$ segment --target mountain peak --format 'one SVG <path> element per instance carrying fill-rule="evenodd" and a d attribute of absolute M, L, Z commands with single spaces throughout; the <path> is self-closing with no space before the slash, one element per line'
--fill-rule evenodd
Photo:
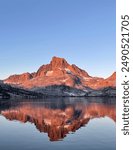
<path fill-rule="evenodd" d="M 52 56 L 52 59 L 50 63 L 52 68 L 53 69 L 60 68 L 64 68 L 68 66 L 69 65 L 65 59 L 63 58 L 58 57 L 54 56 L 53 58 Z"/>
<path fill-rule="evenodd" d="M 61 60 L 65 60 L 65 59 L 60 57 L 54 56 L 52 57 L 52 61 Z"/>
<path fill-rule="evenodd" d="M 107 78 L 107 79 L 112 80 L 116 80 L 116 72 L 113 72 L 112 75 Z"/>
<path fill-rule="evenodd" d="M 97 78 L 91 76 L 84 70 L 73 64 L 71 65 L 63 58 L 58 57 L 54 56 L 49 64 L 43 65 L 34 73 L 26 73 L 18 75 L 13 75 L 3 81 L 6 83 L 20 86 L 25 88 L 44 87 L 54 85 L 64 85 L 77 88 L 81 88 L 87 87 L 95 89 L 100 88 L 111 86 L 111 87 L 115 87 L 116 73 L 114 72 L 110 77 L 106 79 L 100 78 L 97 77 Z"/>

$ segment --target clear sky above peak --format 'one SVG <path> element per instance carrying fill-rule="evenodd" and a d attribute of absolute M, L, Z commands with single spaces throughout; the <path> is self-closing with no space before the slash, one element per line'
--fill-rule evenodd
<path fill-rule="evenodd" d="M 115 39 L 115 18 L 115 0 L 1 0 L 0 3 L 0 79 L 3 79 L 7 77 L 12 74 L 17 74 L 25 72 L 35 72 L 43 64 L 48 64 L 54 55 L 55 56 L 64 58 L 71 64 L 75 64 L 79 67 L 87 71 L 89 75 L 107 77 L 111 75 L 115 70 L 115 44 L 116 46 Z"/>

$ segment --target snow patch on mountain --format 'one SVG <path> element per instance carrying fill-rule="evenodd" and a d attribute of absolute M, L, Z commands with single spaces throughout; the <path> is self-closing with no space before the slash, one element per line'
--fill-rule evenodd
<path fill-rule="evenodd" d="M 52 76 L 53 72 L 54 71 L 47 71 L 46 76 Z"/>
<path fill-rule="evenodd" d="M 63 80 L 59 80 L 62 82 L 65 82 L 70 78 L 67 78 Z"/>
<path fill-rule="evenodd" d="M 69 70 L 71 69 L 65 68 L 66 72 L 69 74 L 73 73 Z"/>

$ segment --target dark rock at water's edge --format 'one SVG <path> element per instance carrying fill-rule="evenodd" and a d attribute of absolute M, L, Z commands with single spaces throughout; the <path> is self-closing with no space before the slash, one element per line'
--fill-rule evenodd
<path fill-rule="evenodd" d="M 0 90 L 0 99 L 10 99 L 10 94 L 9 94 L 5 92 Z"/>
<path fill-rule="evenodd" d="M 47 96 L 59 96 L 66 97 L 64 96 L 68 97 L 66 96 L 70 97 L 68 96 L 73 97 L 82 97 L 86 96 L 84 97 L 97 96 L 95 97 L 100 96 L 111 97 L 115 97 L 116 95 L 116 88 L 112 87 L 108 87 L 97 90 L 96 90 L 86 87 L 83 89 L 79 89 L 71 87 L 64 85 L 51 85 L 53 86 L 41 87 L 32 88 L 32 91 L 35 91 L 43 94 Z"/>
<path fill-rule="evenodd" d="M 0 99 L 4 99 L 19 98 L 29 98 L 27 99 L 34 98 L 43 98 L 44 96 L 43 94 L 28 90 L 20 88 L 14 87 L 10 85 L 1 83 L 0 86 Z"/>
<path fill-rule="evenodd" d="M 54 97 L 89 97 L 93 96 L 103 97 L 115 97 L 116 95 L 116 89 L 111 87 L 107 87 L 102 89 L 96 90 L 89 88 L 79 89 L 71 87 L 64 85 L 55 85 L 44 87 L 39 87 L 33 88 L 30 90 L 25 89 L 11 86 L 12 85 L 4 84 L 0 84 L 0 99 L 4 99 L 19 98 L 29 98 L 27 99 L 33 98 L 37 98 Z"/>

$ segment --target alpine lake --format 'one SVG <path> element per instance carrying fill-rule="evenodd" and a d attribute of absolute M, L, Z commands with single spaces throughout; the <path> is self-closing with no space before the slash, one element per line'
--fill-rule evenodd
<path fill-rule="evenodd" d="M 116 150 L 116 98 L 100 97 L 54 97 L 52 98 L 41 99 L 37 99 L 5 100 L 0 100 L 0 149 L 3 150 L 58 150 Z"/>

